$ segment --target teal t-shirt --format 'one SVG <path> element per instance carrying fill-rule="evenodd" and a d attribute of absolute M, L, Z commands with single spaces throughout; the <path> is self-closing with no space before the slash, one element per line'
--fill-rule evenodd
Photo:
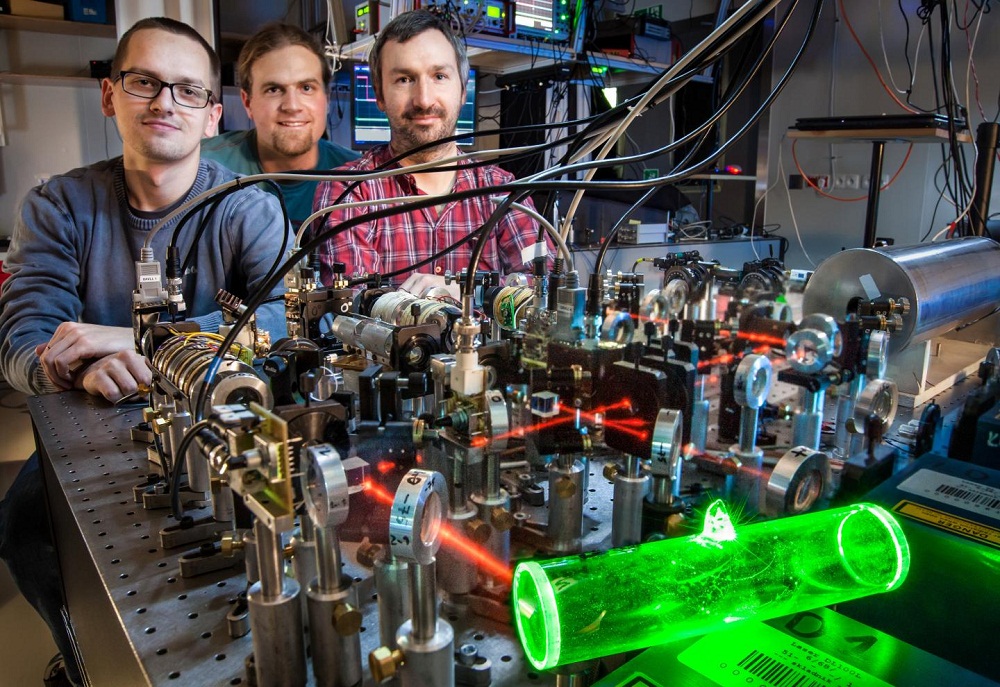
<path fill-rule="evenodd" d="M 211 138 L 202 139 L 201 152 L 203 157 L 217 161 L 234 172 L 243 175 L 250 175 L 263 173 L 257 153 L 256 138 L 256 130 L 251 130 L 227 132 Z M 293 229 L 297 231 L 302 222 L 313 212 L 312 206 L 317 181 L 281 181 L 280 184 Z M 322 138 L 319 142 L 319 160 L 316 169 L 327 170 L 336 168 L 349 161 L 360 157 L 357 153 Z M 260 184 L 262 188 L 274 193 L 273 187 L 267 184 Z"/>

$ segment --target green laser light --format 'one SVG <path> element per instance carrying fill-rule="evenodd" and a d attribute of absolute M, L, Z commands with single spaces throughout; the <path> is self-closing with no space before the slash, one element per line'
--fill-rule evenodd
<path fill-rule="evenodd" d="M 514 571 L 512 598 L 517 631 L 529 662 L 539 670 L 643 648 L 707 632 L 747 619 L 763 620 L 896 589 L 904 581 L 911 561 L 905 536 L 893 516 L 877 505 L 859 504 L 734 528 L 722 502 L 714 502 L 707 511 L 705 529 L 698 535 L 543 561 L 521 562 Z"/>

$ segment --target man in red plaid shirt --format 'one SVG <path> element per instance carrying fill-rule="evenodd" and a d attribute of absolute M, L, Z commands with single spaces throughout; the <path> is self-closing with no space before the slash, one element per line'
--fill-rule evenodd
<path fill-rule="evenodd" d="M 348 277 L 372 273 L 386 274 L 401 271 L 408 275 L 400 288 L 421 295 L 433 286 L 444 285 L 445 272 L 457 273 L 467 268 L 475 241 L 468 242 L 414 272 L 411 266 L 441 251 L 481 227 L 498 206 L 486 195 L 459 201 L 449 201 L 448 194 L 476 188 L 489 188 L 514 181 L 514 176 L 494 165 L 450 171 L 423 171 L 365 180 L 347 195 L 344 202 L 375 201 L 405 196 L 442 195 L 441 204 L 398 214 L 376 221 L 367 221 L 332 236 L 319 249 L 322 282 L 331 284 L 333 262 L 345 263 Z M 396 156 L 455 133 L 459 112 L 466 96 L 469 65 L 464 44 L 435 14 L 419 10 L 398 15 L 379 33 L 368 58 L 378 107 L 388 116 L 391 132 L 390 144 L 373 148 L 363 158 L 340 167 L 369 173 Z M 543 245 L 537 247 L 538 226 L 534 219 L 517 209 L 509 210 L 494 228 L 476 268 L 505 273 L 528 270 L 539 248 L 545 256 L 553 252 L 547 236 Z M 394 169 L 441 160 L 460 153 L 453 141 L 406 156 Z M 377 203 L 363 207 L 337 209 L 329 215 L 321 230 L 332 231 L 343 221 L 396 205 Z M 327 207 L 338 200 L 351 181 L 322 182 L 317 188 L 315 208 Z"/>

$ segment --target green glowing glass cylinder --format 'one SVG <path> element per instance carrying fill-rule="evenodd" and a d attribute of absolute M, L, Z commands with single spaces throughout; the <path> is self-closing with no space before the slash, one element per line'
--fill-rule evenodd
<path fill-rule="evenodd" d="M 514 571 L 513 590 L 514 615 L 521 642 L 530 663 L 539 670 L 643 648 L 707 632 L 744 619 L 767 619 L 891 590 L 903 583 L 909 567 L 909 549 L 902 530 L 890 514 L 876 505 L 862 504 L 733 528 L 724 510 L 712 504 L 703 534 L 550 560 L 521 562 Z"/>

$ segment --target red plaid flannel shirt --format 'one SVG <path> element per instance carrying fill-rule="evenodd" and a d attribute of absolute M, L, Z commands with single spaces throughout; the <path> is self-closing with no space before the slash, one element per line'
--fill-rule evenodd
<path fill-rule="evenodd" d="M 327 240 L 318 249 L 323 284 L 331 284 L 333 262 L 345 263 L 347 277 L 373 273 L 386 274 L 407 268 L 438 252 L 481 227 L 497 207 L 486 195 L 464 200 L 449 202 L 439 211 L 436 207 L 404 212 L 376 221 L 366 221 Z M 538 225 L 533 218 L 517 210 L 511 210 L 496 224 L 477 268 L 505 273 L 529 270 L 534 251 L 522 252 L 537 241 Z M 415 186 L 412 174 L 399 174 L 394 176 L 363 181 L 347 198 L 348 202 L 382 199 L 425 194 Z M 470 189 L 491 187 L 514 181 L 514 176 L 494 165 L 458 170 L 453 190 L 457 192 Z M 447 271 L 457 273 L 468 266 L 474 241 L 469 241 L 441 258 L 422 267 L 417 271 L 442 275 Z M 347 163 L 339 169 L 354 169 L 362 172 L 373 171 L 392 157 L 388 146 L 378 146 L 358 160 Z M 345 179 L 319 183 L 314 202 L 314 208 L 327 207 L 337 200 L 350 182 Z M 321 229 L 327 231 L 346 220 L 391 206 L 377 203 L 369 206 L 334 210 L 327 218 Z M 546 236 L 546 253 L 551 260 L 554 254 L 550 239 Z M 399 284 L 407 275 L 395 279 Z M 526 255 L 529 262 L 525 264 L 522 255 Z"/>

